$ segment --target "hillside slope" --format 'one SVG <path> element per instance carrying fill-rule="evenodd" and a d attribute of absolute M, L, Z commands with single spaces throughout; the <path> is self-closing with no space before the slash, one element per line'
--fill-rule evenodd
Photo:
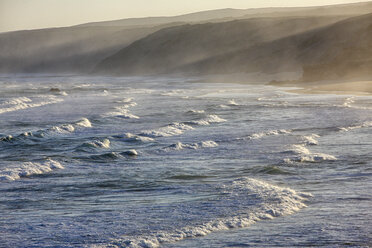
<path fill-rule="evenodd" d="M 221 74 L 258 72 L 267 73 L 274 73 L 303 70 L 303 76 L 301 80 L 306 81 L 313 81 L 331 79 L 344 79 L 357 78 L 359 79 L 372 78 L 372 14 L 368 14 L 361 16 L 355 17 L 324 27 L 270 42 L 265 43 L 246 49 L 218 56 L 212 57 L 196 63 L 187 65 L 180 70 L 194 74 Z"/>
<path fill-rule="evenodd" d="M 332 17 L 271 18 L 259 18 L 214 24 L 189 25 L 164 29 L 135 42 L 114 55 L 102 61 L 95 70 L 101 73 L 107 73 L 123 75 L 135 74 L 180 73 L 191 75 L 203 75 L 249 73 L 256 73 L 273 74 L 287 72 L 303 72 L 302 81 L 310 81 L 331 79 L 372 78 L 372 13 L 342 20 Z"/>
<path fill-rule="evenodd" d="M 332 17 L 304 17 L 256 18 L 226 22 L 218 23 L 210 23 L 194 25 L 184 25 L 163 29 L 133 43 L 112 56 L 104 60 L 97 66 L 96 71 L 102 73 L 134 75 L 139 74 L 151 74 L 171 72 L 177 68 L 223 54 L 248 48 L 261 43 L 275 40 L 305 31 L 331 24 L 345 18 L 345 17 Z"/>
<path fill-rule="evenodd" d="M 0 73 L 21 73 L 25 72 L 30 73 L 42 73 L 75 72 L 82 73 L 91 71 L 98 62 L 108 56 L 118 51 L 124 46 L 128 45 L 132 42 L 160 29 L 167 26 L 157 26 L 153 27 L 139 28 L 107 27 L 80 27 L 58 28 L 12 32 L 0 34 Z"/>

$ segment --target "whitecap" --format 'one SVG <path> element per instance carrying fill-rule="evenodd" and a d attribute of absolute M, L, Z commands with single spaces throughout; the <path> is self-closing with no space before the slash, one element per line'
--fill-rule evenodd
<path fill-rule="evenodd" d="M 5 102 L 0 105 L 5 107 L 1 108 L 0 109 L 0 114 L 10 112 L 27 109 L 30 108 L 40 107 L 46 105 L 58 103 L 63 101 L 63 99 L 58 98 L 52 95 L 48 96 L 39 97 L 41 98 L 46 98 L 46 100 L 43 100 L 39 102 L 35 102 L 29 98 L 25 97 L 14 98 Z"/>
<path fill-rule="evenodd" d="M 164 127 L 158 128 L 160 129 L 148 130 L 143 131 L 139 134 L 142 136 L 145 136 L 154 138 L 159 137 L 167 137 L 179 135 L 183 134 L 185 131 L 194 129 L 190 126 L 182 123 L 173 123 Z"/>
<path fill-rule="evenodd" d="M 153 142 L 154 140 L 153 138 L 149 137 L 148 137 L 137 135 L 130 133 L 125 133 L 123 137 L 120 138 L 124 138 L 123 139 L 128 141 L 132 141 L 149 142 Z"/>
<path fill-rule="evenodd" d="M 285 151 L 285 153 L 293 154 L 291 156 L 286 158 L 283 161 L 286 163 L 301 162 L 313 162 L 332 161 L 336 161 L 337 159 L 335 156 L 323 153 L 314 153 L 312 152 L 307 148 L 303 145 L 292 145 L 289 150 Z"/>
<path fill-rule="evenodd" d="M 101 140 L 96 140 L 89 142 L 85 143 L 85 145 L 91 146 L 97 148 L 102 148 L 106 149 L 110 148 L 110 140 L 108 139 L 105 139 Z"/>
<path fill-rule="evenodd" d="M 48 130 L 58 133 L 70 133 L 75 131 L 75 127 L 73 125 L 69 124 L 65 124 L 58 126 L 54 126 L 50 129 Z"/>
<path fill-rule="evenodd" d="M 366 128 L 372 127 L 372 121 L 367 121 L 361 124 L 357 125 L 356 125 L 345 127 L 339 127 L 338 129 L 343 132 L 347 132 L 355 129 Z"/>
<path fill-rule="evenodd" d="M 50 172 L 56 169 L 64 169 L 64 167 L 58 162 L 51 159 L 49 159 L 44 162 L 40 163 L 34 162 L 25 162 L 23 163 L 10 166 L 8 168 L 2 169 L 0 171 L 0 180 L 11 181 L 17 180 L 23 177 L 25 177 L 33 175 L 42 174 Z"/>
<path fill-rule="evenodd" d="M 91 128 L 92 126 L 92 125 L 89 119 L 85 118 L 82 118 L 82 119 L 75 123 L 75 125 L 76 125 L 80 127 L 84 127 Z"/>
<path fill-rule="evenodd" d="M 191 149 L 195 150 L 201 148 L 211 148 L 216 147 L 219 145 L 214 141 L 208 140 L 210 141 L 204 141 L 196 143 L 186 143 L 178 142 L 169 146 L 163 149 L 166 151 L 175 150 Z"/>
<path fill-rule="evenodd" d="M 202 114 L 206 112 L 204 110 L 200 110 L 190 109 L 192 110 L 188 110 L 187 113 L 198 114 Z"/>
<path fill-rule="evenodd" d="M 321 137 L 320 136 L 316 134 L 313 134 L 305 136 L 302 137 L 305 143 L 305 144 L 310 145 L 317 145 L 318 143 L 319 142 L 315 139 L 317 138 Z"/>
<path fill-rule="evenodd" d="M 285 134 L 289 134 L 293 132 L 290 130 L 280 129 L 278 130 L 271 130 L 264 132 L 254 133 L 244 138 L 238 138 L 238 140 L 243 139 L 260 139 L 269 136 L 273 136 Z"/>
<path fill-rule="evenodd" d="M 185 122 L 186 124 L 197 125 L 209 125 L 213 123 L 217 123 L 226 122 L 226 120 L 221 118 L 217 115 L 208 115 L 208 116 L 202 119 L 196 120 Z"/>
<path fill-rule="evenodd" d="M 228 101 L 228 105 L 233 106 L 240 106 L 240 104 L 236 103 L 237 102 L 233 99 L 232 99 Z"/>

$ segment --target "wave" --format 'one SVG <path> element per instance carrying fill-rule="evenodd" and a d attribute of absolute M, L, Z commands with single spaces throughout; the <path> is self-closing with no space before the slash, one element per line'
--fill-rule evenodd
<path fill-rule="evenodd" d="M 188 110 L 187 113 L 194 114 L 202 114 L 206 112 L 203 110 L 198 110 L 190 109 L 192 110 Z"/>
<path fill-rule="evenodd" d="M 102 148 L 106 149 L 110 148 L 110 140 L 108 139 L 105 139 L 101 140 L 96 140 L 89 142 L 84 143 L 83 146 L 88 147 L 98 148 Z"/>
<path fill-rule="evenodd" d="M 51 96 L 45 96 L 46 100 L 41 100 L 43 101 L 34 103 L 31 99 L 26 97 L 22 97 L 14 98 L 0 104 L 0 114 L 10 112 L 27 109 L 30 108 L 40 107 L 46 105 L 58 103 L 63 101 L 63 99 L 59 98 L 55 97 L 57 96 L 49 95 Z"/>
<path fill-rule="evenodd" d="M 116 152 L 111 152 L 107 153 L 95 155 L 92 155 L 88 158 L 94 160 L 96 162 L 102 161 L 104 162 L 110 160 L 116 160 L 120 158 L 122 158 L 121 154 L 120 154 Z"/>
<path fill-rule="evenodd" d="M 92 126 L 92 125 L 89 119 L 85 118 L 82 118 L 82 119 L 75 123 L 75 125 L 82 127 L 84 127 L 91 128 Z"/>
<path fill-rule="evenodd" d="M 121 155 L 128 156 L 137 156 L 138 154 L 138 153 L 135 149 L 131 149 L 127 151 L 121 153 Z"/>
<path fill-rule="evenodd" d="M 142 131 L 140 134 L 140 136 L 144 136 L 153 138 L 160 137 L 167 137 L 180 135 L 184 133 L 185 131 L 189 130 L 193 130 L 194 128 L 190 126 L 183 123 L 177 123 L 177 122 L 168 125 L 164 127 L 158 128 L 160 129 L 148 130 Z"/>
<path fill-rule="evenodd" d="M 315 139 L 317 138 L 321 137 L 320 136 L 316 134 L 313 134 L 305 136 L 302 137 L 305 143 L 305 144 L 310 145 L 317 145 L 318 143 L 319 142 Z"/>
<path fill-rule="evenodd" d="M 92 126 L 91 122 L 86 118 L 82 118 L 82 119 L 72 124 L 63 124 L 58 126 L 54 126 L 48 129 L 47 130 L 46 132 L 40 131 L 38 131 L 39 135 L 41 132 L 42 134 L 47 133 L 58 133 L 63 134 L 75 132 L 76 128 L 91 128 Z"/>
<path fill-rule="evenodd" d="M 34 175 L 44 174 L 52 171 L 56 169 L 64 169 L 64 167 L 58 162 L 51 159 L 48 159 L 48 160 L 42 163 L 30 162 L 26 162 L 16 165 L 3 169 L 0 170 L 0 180 L 8 181 L 12 181 L 17 180 L 23 177 L 26 177 Z"/>
<path fill-rule="evenodd" d="M 125 99 L 114 101 L 117 103 L 128 103 L 133 102 L 134 99 L 132 98 L 123 98 Z"/>
<path fill-rule="evenodd" d="M 237 140 L 251 140 L 260 139 L 269 136 L 273 136 L 285 134 L 291 134 L 292 132 L 292 130 L 289 130 L 281 129 L 279 130 L 272 130 L 264 132 L 254 133 L 248 136 L 241 138 L 237 138 Z"/>
<path fill-rule="evenodd" d="M 345 127 L 338 127 L 339 131 L 346 132 L 350 131 L 355 129 L 366 128 L 372 127 L 372 121 L 367 121 L 363 123 L 362 124 L 356 125 Z"/>
<path fill-rule="evenodd" d="M 209 220 L 201 221 L 195 224 L 190 223 L 186 226 L 173 229 L 154 232 L 147 235 L 133 236 L 127 236 L 114 240 L 109 244 L 102 245 L 101 247 L 159 247 L 162 243 L 176 242 L 188 238 L 193 238 L 207 235 L 213 232 L 229 230 L 235 228 L 244 228 L 249 226 L 258 221 L 270 219 L 281 216 L 292 214 L 305 207 L 305 202 L 313 195 L 304 193 L 297 192 L 289 188 L 280 187 L 269 184 L 263 181 L 250 178 L 242 178 L 228 183 L 224 185 L 213 186 L 215 191 L 222 191 L 223 195 L 218 201 L 212 202 L 216 206 L 207 210 L 203 207 L 197 208 L 197 213 L 206 216 L 211 216 Z"/>
<path fill-rule="evenodd" d="M 355 98 L 353 97 L 350 97 L 346 98 L 342 105 L 344 107 L 346 107 L 351 108 L 352 106 L 351 104 L 355 102 L 353 99 Z"/>
<path fill-rule="evenodd" d="M 184 90 L 173 90 L 169 91 L 165 91 L 159 94 L 162 96 L 178 96 L 182 94 L 184 94 L 187 92 Z"/>
<path fill-rule="evenodd" d="M 75 127 L 73 125 L 69 124 L 62 124 L 64 125 L 56 126 L 53 127 L 49 130 L 51 131 L 59 133 L 70 133 L 75 131 Z"/>
<path fill-rule="evenodd" d="M 163 149 L 166 151 L 173 150 L 175 150 L 191 149 L 195 150 L 201 148 L 211 148 L 216 147 L 219 145 L 214 141 L 201 141 L 203 142 L 185 144 L 180 142 L 178 142 L 169 146 Z"/>
<path fill-rule="evenodd" d="M 82 118 L 82 119 L 74 123 L 70 124 L 64 124 L 56 126 L 54 126 L 50 128 L 42 130 L 32 131 L 25 132 L 14 137 L 12 135 L 8 135 L 3 137 L 0 137 L 0 142 L 10 142 L 14 140 L 28 138 L 26 137 L 31 137 L 42 138 L 46 136 L 44 135 L 61 134 L 66 134 L 74 132 L 76 129 L 85 128 L 91 128 L 92 126 L 91 122 L 86 118 Z"/>
<path fill-rule="evenodd" d="M 149 137 L 148 137 L 137 135 L 130 133 L 126 133 L 122 136 L 117 136 L 120 138 L 126 140 L 124 141 L 139 142 L 153 142 L 154 140 L 153 138 Z"/>
<path fill-rule="evenodd" d="M 291 156 L 287 158 L 284 159 L 284 162 L 290 164 L 296 162 L 313 162 L 332 161 L 336 161 L 337 159 L 335 156 L 327 154 L 321 153 L 313 153 L 303 145 L 292 145 L 289 150 L 288 150 L 283 153 L 287 153 L 291 154 Z"/>
<path fill-rule="evenodd" d="M 104 117 L 116 117 L 128 119 L 139 119 L 140 117 L 130 113 L 130 112 L 129 108 L 137 105 L 137 103 L 133 102 L 129 102 L 126 104 L 121 106 L 115 107 L 115 111 L 110 112 L 105 114 Z M 128 99 L 123 99 L 126 100 L 131 100 L 132 98 Z"/>
<path fill-rule="evenodd" d="M 209 125 L 213 123 L 217 123 L 226 122 L 226 120 L 219 117 L 220 116 L 214 115 L 208 115 L 208 116 L 202 119 L 191 121 L 185 122 L 186 124 L 193 125 L 202 125 L 204 126 Z"/>
<path fill-rule="evenodd" d="M 228 101 L 228 105 L 231 106 L 240 106 L 240 104 L 236 103 L 236 101 L 232 99 L 233 100 Z"/>

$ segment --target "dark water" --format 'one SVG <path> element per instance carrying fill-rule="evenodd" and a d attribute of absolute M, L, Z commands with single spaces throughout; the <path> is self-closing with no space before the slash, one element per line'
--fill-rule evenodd
<path fill-rule="evenodd" d="M 371 177 L 372 173 L 372 96 L 304 95 L 289 93 L 271 86 L 199 83 L 192 79 L 156 78 L 44 77 L 3 78 L 0 83 L 0 247 L 291 247 L 296 246 L 353 247 L 368 247 L 372 245 Z"/>

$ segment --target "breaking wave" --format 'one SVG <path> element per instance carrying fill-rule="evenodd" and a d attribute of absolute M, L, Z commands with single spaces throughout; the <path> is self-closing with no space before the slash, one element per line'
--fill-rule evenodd
<path fill-rule="evenodd" d="M 89 142 L 84 143 L 83 146 L 97 148 L 102 148 L 106 149 L 110 148 L 110 140 L 108 139 L 104 139 L 102 140 L 96 140 Z"/>
<path fill-rule="evenodd" d="M 186 124 L 193 125 L 209 125 L 213 123 L 217 123 L 226 122 L 226 120 L 219 117 L 220 116 L 214 115 L 208 115 L 208 116 L 202 119 L 191 121 L 185 122 Z"/>
<path fill-rule="evenodd" d="M 10 112 L 21 110 L 25 109 L 38 107 L 42 106 L 56 103 L 61 102 L 64 100 L 60 98 L 58 98 L 55 96 L 51 95 L 49 96 L 42 97 L 46 99 L 44 99 L 39 102 L 35 102 L 29 98 L 25 97 L 23 97 L 13 98 L 0 104 L 0 114 Z"/>
<path fill-rule="evenodd" d="M 104 114 L 104 117 L 116 117 L 128 119 L 139 119 L 140 117 L 131 113 L 130 112 L 129 108 L 132 107 L 137 106 L 137 103 L 133 102 L 132 103 L 133 98 L 126 98 L 122 100 L 120 100 L 121 103 L 125 103 L 124 105 L 118 106 L 114 108 L 115 110 L 111 112 Z"/>
<path fill-rule="evenodd" d="M 193 130 L 194 128 L 188 125 L 182 123 L 178 123 L 176 122 L 160 128 L 158 129 L 141 131 L 140 136 L 144 136 L 153 138 L 160 137 L 167 137 L 179 135 L 183 134 L 185 131 L 189 130 Z"/>
<path fill-rule="evenodd" d="M 14 137 L 12 135 L 8 135 L 3 137 L 0 137 L 0 141 L 6 142 L 10 142 L 14 140 L 27 138 L 28 137 L 44 138 L 46 135 L 61 134 L 66 134 L 74 132 L 76 129 L 87 128 L 91 128 L 92 126 L 91 122 L 86 118 L 82 118 L 82 119 L 74 123 L 70 124 L 64 124 L 53 126 L 50 128 L 45 129 L 30 132 L 32 131 L 25 132 Z"/>
<path fill-rule="evenodd" d="M 26 177 L 34 175 L 43 174 L 50 172 L 56 169 L 64 169 L 64 167 L 58 162 L 51 159 L 49 159 L 42 163 L 32 162 L 26 162 L 8 167 L 9 168 L 1 169 L 0 172 L 0 180 L 11 181 L 17 180 L 23 177 Z"/>
<path fill-rule="evenodd" d="M 188 238 L 193 238 L 207 235 L 213 232 L 222 231 L 231 229 L 248 227 L 258 221 L 269 219 L 285 215 L 292 214 L 307 206 L 303 203 L 310 198 L 312 194 L 300 193 L 288 188 L 275 186 L 259 180 L 248 178 L 242 178 L 223 185 L 211 185 L 211 190 L 218 192 L 223 192 L 219 200 L 212 203 L 215 207 L 205 208 L 197 204 L 204 204 L 196 202 L 193 208 L 187 211 L 198 216 L 207 216 L 201 218 L 206 220 L 195 221 L 195 223 L 190 223 L 186 226 L 162 231 L 155 231 L 147 235 L 142 235 L 133 237 L 129 236 L 124 236 L 100 247 L 159 247 L 162 243 L 176 242 Z"/>
<path fill-rule="evenodd" d="M 195 150 L 201 148 L 211 148 L 216 147 L 219 145 L 214 141 L 201 141 L 203 142 L 185 144 L 180 142 L 178 142 L 169 146 L 163 149 L 166 151 L 175 150 L 191 149 Z"/>
<path fill-rule="evenodd" d="M 284 153 L 290 154 L 290 156 L 284 159 L 284 162 L 290 164 L 294 162 L 315 162 L 330 161 L 334 161 L 338 159 L 335 156 L 323 153 L 314 153 L 312 152 L 303 145 L 292 145 L 289 150 L 285 151 Z"/>
<path fill-rule="evenodd" d="M 279 130 L 272 130 L 264 132 L 254 133 L 248 136 L 240 138 L 235 139 L 238 140 L 252 140 L 259 139 L 270 136 L 273 136 L 287 134 L 291 134 L 292 132 L 292 130 L 289 130 L 281 129 Z"/>
<path fill-rule="evenodd" d="M 345 127 L 338 127 L 339 131 L 346 132 L 350 131 L 355 129 L 366 128 L 372 127 L 372 121 L 367 121 L 363 123 L 362 124 L 356 125 Z"/>
<path fill-rule="evenodd" d="M 118 136 L 118 138 L 125 140 L 123 141 L 138 142 L 153 142 L 154 140 L 153 138 L 139 135 L 137 135 L 130 133 L 126 133 L 122 136 Z"/>
<path fill-rule="evenodd" d="M 319 142 L 315 139 L 317 138 L 321 137 L 320 136 L 316 134 L 312 134 L 310 135 L 304 136 L 302 137 L 305 144 L 310 145 L 317 145 L 318 143 Z"/>

